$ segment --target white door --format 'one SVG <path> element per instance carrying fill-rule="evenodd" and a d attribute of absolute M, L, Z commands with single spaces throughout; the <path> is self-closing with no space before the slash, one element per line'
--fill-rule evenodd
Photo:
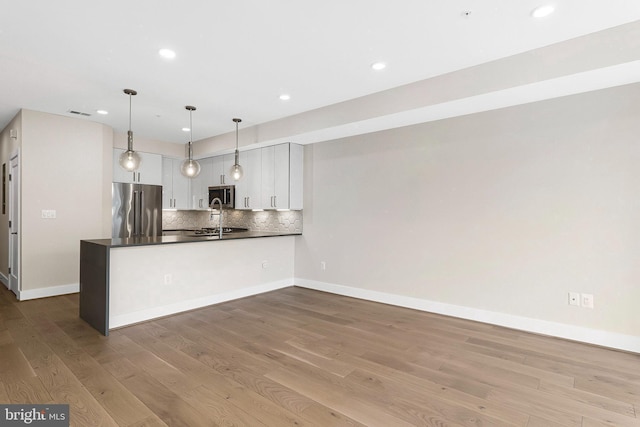
<path fill-rule="evenodd" d="M 19 158 L 17 152 L 10 160 L 9 191 L 9 256 L 9 289 L 17 295 L 20 287 L 19 277 L 20 267 L 20 236 L 19 232 L 20 210 L 20 187 Z"/>

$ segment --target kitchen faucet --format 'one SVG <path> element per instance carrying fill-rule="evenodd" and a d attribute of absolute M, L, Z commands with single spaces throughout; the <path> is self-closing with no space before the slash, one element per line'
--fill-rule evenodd
<path fill-rule="evenodd" d="M 219 212 L 218 217 L 219 215 L 219 238 L 222 239 L 223 235 L 223 211 L 222 202 L 219 198 L 215 198 L 211 201 L 210 206 L 210 208 L 213 209 L 216 202 L 220 205 Z M 210 216 L 210 220 L 213 220 L 214 215 L 217 215 L 212 211 Z"/>

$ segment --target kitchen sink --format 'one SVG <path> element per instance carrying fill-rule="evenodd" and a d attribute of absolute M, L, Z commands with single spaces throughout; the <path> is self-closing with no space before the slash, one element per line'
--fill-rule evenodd
<path fill-rule="evenodd" d="M 191 237 L 202 237 L 219 236 L 219 228 L 203 228 L 199 230 L 195 230 L 184 235 Z M 232 227 L 222 227 L 223 234 L 242 232 L 248 231 L 248 228 Z"/>

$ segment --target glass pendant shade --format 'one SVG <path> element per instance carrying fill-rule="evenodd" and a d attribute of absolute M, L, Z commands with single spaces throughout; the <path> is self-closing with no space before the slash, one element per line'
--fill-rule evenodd
<path fill-rule="evenodd" d="M 127 150 L 120 155 L 119 159 L 119 163 L 121 167 L 128 171 L 134 171 L 138 169 L 141 163 L 141 160 L 139 154 L 131 150 Z"/>
<path fill-rule="evenodd" d="M 141 162 L 141 158 L 138 153 L 133 150 L 133 133 L 131 129 L 131 97 L 137 95 L 137 91 L 130 89 L 123 89 L 125 94 L 129 95 L 129 129 L 127 133 L 127 150 L 119 156 L 119 163 L 121 167 L 128 171 L 132 172 L 136 170 L 140 167 Z"/>
<path fill-rule="evenodd" d="M 243 175 L 243 170 L 241 166 L 236 161 L 236 165 L 235 163 L 231 168 L 230 172 L 233 179 L 237 181 L 241 179 Z"/>
<path fill-rule="evenodd" d="M 199 175 L 201 167 L 198 161 L 191 159 L 185 159 L 181 165 L 181 172 L 185 177 L 193 178 Z"/>
<path fill-rule="evenodd" d="M 198 161 L 193 160 L 193 156 L 192 143 L 193 136 L 192 128 L 193 130 L 192 119 L 192 111 L 196 111 L 196 107 L 192 106 L 185 106 L 185 109 L 189 111 L 190 125 L 190 139 L 187 146 L 188 150 L 188 158 L 183 161 L 181 165 L 181 171 L 182 175 L 188 178 L 194 178 L 198 176 L 201 170 L 201 167 Z"/>

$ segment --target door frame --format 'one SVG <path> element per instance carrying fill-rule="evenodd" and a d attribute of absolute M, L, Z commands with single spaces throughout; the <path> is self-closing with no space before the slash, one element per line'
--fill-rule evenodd
<path fill-rule="evenodd" d="M 10 155 L 9 170 L 9 224 L 10 224 L 8 237 L 8 265 L 9 267 L 8 280 L 9 289 L 19 298 L 20 290 L 21 286 L 20 282 L 21 260 L 20 209 L 21 202 L 20 187 L 20 163 L 19 150 L 17 150 Z"/>

